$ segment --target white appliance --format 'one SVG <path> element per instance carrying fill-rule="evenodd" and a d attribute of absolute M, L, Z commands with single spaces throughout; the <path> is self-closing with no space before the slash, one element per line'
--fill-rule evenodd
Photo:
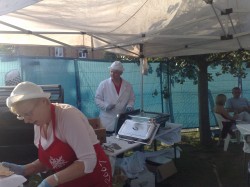
<path fill-rule="evenodd" d="M 156 133 L 160 125 L 150 121 L 146 121 L 140 122 L 128 119 L 122 124 L 122 125 L 119 131 L 118 132 L 118 138 L 119 138 L 136 141 L 147 144 L 153 142 L 150 140 L 152 140 Z"/>

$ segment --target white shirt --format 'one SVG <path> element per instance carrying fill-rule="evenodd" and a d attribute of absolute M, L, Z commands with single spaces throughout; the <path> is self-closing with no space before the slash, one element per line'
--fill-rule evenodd
<path fill-rule="evenodd" d="M 237 110 L 243 107 L 248 107 L 250 106 L 248 100 L 245 98 L 229 98 L 226 102 L 226 108 Z"/>
<path fill-rule="evenodd" d="M 97 160 L 96 154 L 93 145 L 100 143 L 93 129 L 89 123 L 87 117 L 80 111 L 71 105 L 54 103 L 55 107 L 56 121 L 56 137 L 63 142 L 68 144 L 74 151 L 79 161 L 84 162 L 85 168 L 85 173 L 90 173 L 94 170 Z M 40 135 L 40 127 L 35 125 L 34 129 L 35 134 L 34 139 L 35 144 L 38 148 L 40 136 L 41 138 L 41 145 L 43 149 L 47 149 L 52 143 L 54 139 L 52 128 L 52 122 L 50 122 L 47 132 L 47 139 L 41 136 Z"/>

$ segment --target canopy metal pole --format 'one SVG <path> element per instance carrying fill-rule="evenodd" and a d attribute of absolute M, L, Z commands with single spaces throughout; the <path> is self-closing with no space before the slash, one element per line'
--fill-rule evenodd
<path fill-rule="evenodd" d="M 144 76 L 143 78 L 143 73 L 141 72 L 143 67 L 143 58 L 140 58 L 140 66 L 141 80 L 141 91 L 140 89 L 141 93 L 141 111 L 143 112 L 144 111 L 144 107 L 143 94 L 143 83 L 144 79 L 143 81 Z"/>
<path fill-rule="evenodd" d="M 143 44 L 140 44 L 140 66 L 141 80 L 141 111 L 144 112 L 144 108 L 143 93 L 143 75 L 142 71 L 143 65 L 143 57 L 144 59 L 143 50 Z"/>
<path fill-rule="evenodd" d="M 76 92 L 76 98 L 77 96 L 76 100 L 77 98 L 76 102 L 77 102 L 76 104 L 78 109 L 81 110 L 82 110 L 81 100 L 80 87 L 79 71 L 78 61 L 76 59 L 74 60 L 75 76 Z"/>
<path fill-rule="evenodd" d="M 160 75 L 160 93 L 163 93 L 163 87 L 162 89 L 163 81 L 163 75 L 162 71 L 163 73 L 162 68 L 162 63 L 161 61 L 159 65 L 161 74 Z M 162 114 L 164 111 L 163 98 L 163 94 L 161 94 L 161 102 Z"/>

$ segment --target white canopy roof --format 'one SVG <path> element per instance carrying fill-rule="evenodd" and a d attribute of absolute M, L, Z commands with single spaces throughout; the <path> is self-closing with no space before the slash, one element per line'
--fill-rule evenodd
<path fill-rule="evenodd" d="M 90 50 L 108 50 L 129 55 L 140 56 L 140 49 L 145 57 L 154 57 L 177 56 L 209 53 L 213 53 L 236 50 L 241 48 L 250 49 L 250 0 L 137 0 L 44 0 L 40 1 L 36 0 L 0 0 L 0 44 L 7 44 L 38 45 L 50 45 L 54 46 L 63 45 L 77 47 L 85 47 Z"/>

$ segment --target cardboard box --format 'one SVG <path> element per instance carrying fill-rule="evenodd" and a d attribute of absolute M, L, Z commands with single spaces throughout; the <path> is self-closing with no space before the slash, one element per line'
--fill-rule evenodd
<path fill-rule="evenodd" d="M 128 179 L 124 172 L 121 168 L 117 167 L 114 167 L 114 173 L 112 179 L 112 187 L 124 187 L 126 183 L 127 178 Z"/>
<path fill-rule="evenodd" d="M 100 142 L 100 144 L 106 143 L 106 129 L 104 128 L 103 127 L 101 123 L 99 118 L 89 118 L 88 120 L 90 124 L 93 128 L 96 134 L 98 139 Z"/>
<path fill-rule="evenodd" d="M 103 128 L 102 124 L 101 123 L 99 118 L 88 118 L 88 120 L 91 126 L 95 129 Z"/>
<path fill-rule="evenodd" d="M 152 162 L 147 162 L 147 166 L 148 170 L 154 173 L 155 173 L 156 177 L 156 182 L 162 182 L 162 181 L 176 173 L 177 173 L 177 170 L 173 161 L 172 160 L 169 162 L 164 163 L 166 164 L 160 164 Z"/>

